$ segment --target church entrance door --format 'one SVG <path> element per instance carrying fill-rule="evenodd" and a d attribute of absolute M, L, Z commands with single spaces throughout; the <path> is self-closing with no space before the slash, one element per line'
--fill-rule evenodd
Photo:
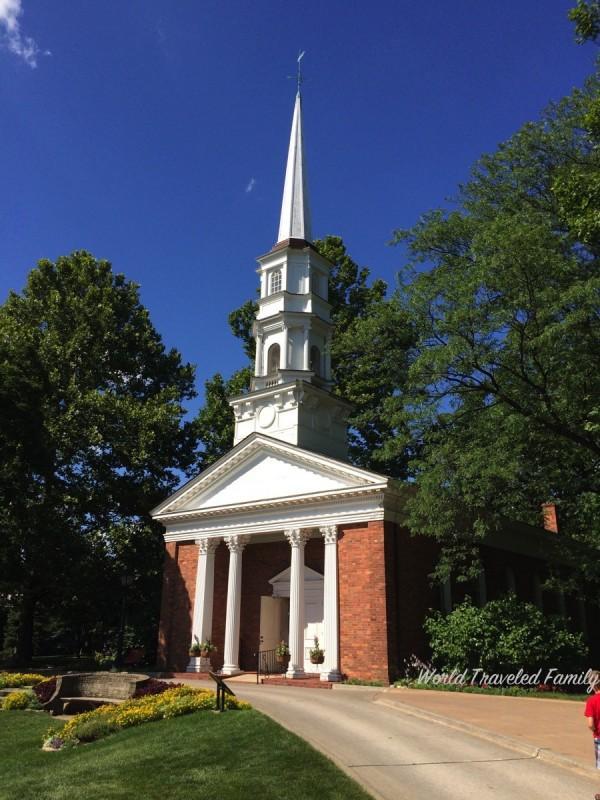
<path fill-rule="evenodd" d="M 311 664 L 309 651 L 314 645 L 314 638 L 318 636 L 321 647 L 327 647 L 323 640 L 324 632 L 324 609 L 323 605 L 324 589 L 324 582 L 323 575 L 310 568 L 305 566 L 304 573 L 304 597 L 305 601 L 304 610 L 304 670 L 308 673 L 315 673 L 320 671 L 319 666 Z M 289 633 L 290 568 L 273 577 L 269 582 L 273 587 L 273 595 L 272 600 L 283 599 L 287 601 L 284 632 L 279 637 L 277 641 L 283 639 L 288 643 Z M 262 616 L 262 600 L 266 598 L 261 598 L 261 636 L 263 635 Z M 262 648 L 267 649 L 266 644 L 261 644 Z"/>
<path fill-rule="evenodd" d="M 268 596 L 261 596 L 260 615 L 260 650 L 270 650 L 275 649 L 282 640 L 287 640 L 289 625 L 289 598 L 283 598 Z"/>

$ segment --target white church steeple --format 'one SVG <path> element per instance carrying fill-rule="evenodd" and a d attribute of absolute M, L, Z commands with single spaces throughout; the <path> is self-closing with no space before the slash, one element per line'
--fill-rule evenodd
<path fill-rule="evenodd" d="M 302 121 L 302 103 L 300 90 L 298 90 L 295 103 L 289 147 L 279 227 L 278 243 L 292 238 L 311 242 L 311 228 L 304 146 L 304 141 Z"/>
<path fill-rule="evenodd" d="M 332 395 L 331 346 L 333 327 L 328 299 L 328 281 L 331 264 L 312 245 L 303 138 L 301 96 L 298 90 L 295 101 L 282 204 L 278 241 L 271 251 L 259 258 L 260 296 L 253 332 L 256 340 L 255 369 L 250 393 L 230 400 L 235 416 L 235 445 L 253 432 L 258 432 L 338 458 L 347 458 L 346 421 L 351 406 Z"/>

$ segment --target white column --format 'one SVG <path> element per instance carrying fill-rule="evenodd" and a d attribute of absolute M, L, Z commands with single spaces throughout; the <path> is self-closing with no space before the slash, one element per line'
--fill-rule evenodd
<path fill-rule="evenodd" d="M 197 541 L 198 549 L 198 560 L 192 626 L 192 644 L 198 638 L 199 643 L 210 639 L 212 635 L 213 602 L 214 590 L 214 570 L 215 552 L 221 540 L 220 538 L 204 538 Z M 197 658 L 192 656 L 187 668 L 187 672 L 206 672 L 212 669 L 209 658 Z"/>
<path fill-rule="evenodd" d="M 304 335 L 303 344 L 303 369 L 307 371 L 310 369 L 310 352 L 309 329 L 307 325 L 303 330 Z"/>
<path fill-rule="evenodd" d="M 263 333 L 257 333 L 256 340 L 255 370 L 254 374 L 257 378 L 263 374 L 263 358 L 264 342 Z"/>
<path fill-rule="evenodd" d="M 310 533 L 299 529 L 285 530 L 285 536 L 290 544 L 291 550 L 290 597 L 289 622 L 289 640 L 290 658 L 286 678 L 301 678 L 305 676 L 304 667 L 304 549 Z"/>
<path fill-rule="evenodd" d="M 288 363 L 289 335 L 288 328 L 287 324 L 283 324 L 283 332 L 281 352 L 281 369 L 288 369 Z"/>
<path fill-rule="evenodd" d="M 339 667 L 339 637 L 338 614 L 338 583 L 337 560 L 337 545 L 338 533 L 336 525 L 319 528 L 325 542 L 324 557 L 324 666 L 319 678 L 324 681 L 340 681 L 342 678 Z"/>
<path fill-rule="evenodd" d="M 232 675 L 240 672 L 239 662 L 239 646 L 242 576 L 242 553 L 249 537 L 238 535 L 234 535 L 223 538 L 230 552 L 226 612 L 226 618 L 224 652 L 224 662 L 221 672 L 225 675 Z"/>

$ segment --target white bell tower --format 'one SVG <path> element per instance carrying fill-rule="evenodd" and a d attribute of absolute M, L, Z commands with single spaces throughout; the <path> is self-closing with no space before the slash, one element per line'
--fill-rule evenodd
<path fill-rule="evenodd" d="M 346 422 L 351 406 L 332 394 L 331 355 L 332 326 L 328 296 L 329 262 L 318 253 L 311 241 L 310 216 L 304 151 L 301 95 L 298 89 L 293 116 L 281 212 L 278 241 L 272 250 L 259 258 L 260 300 L 253 330 L 256 341 L 255 369 L 250 393 L 230 400 L 235 416 L 234 445 L 255 431 L 337 458 L 347 459 Z"/>

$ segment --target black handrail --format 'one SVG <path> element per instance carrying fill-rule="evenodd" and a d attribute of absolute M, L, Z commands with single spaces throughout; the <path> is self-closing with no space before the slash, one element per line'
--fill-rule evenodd
<path fill-rule="evenodd" d="M 260 683 L 260 678 L 261 674 L 265 676 L 285 673 L 287 666 L 287 659 L 282 663 L 278 660 L 277 651 L 276 649 L 272 649 L 268 650 L 260 650 L 255 654 L 257 658 L 257 684 Z"/>

